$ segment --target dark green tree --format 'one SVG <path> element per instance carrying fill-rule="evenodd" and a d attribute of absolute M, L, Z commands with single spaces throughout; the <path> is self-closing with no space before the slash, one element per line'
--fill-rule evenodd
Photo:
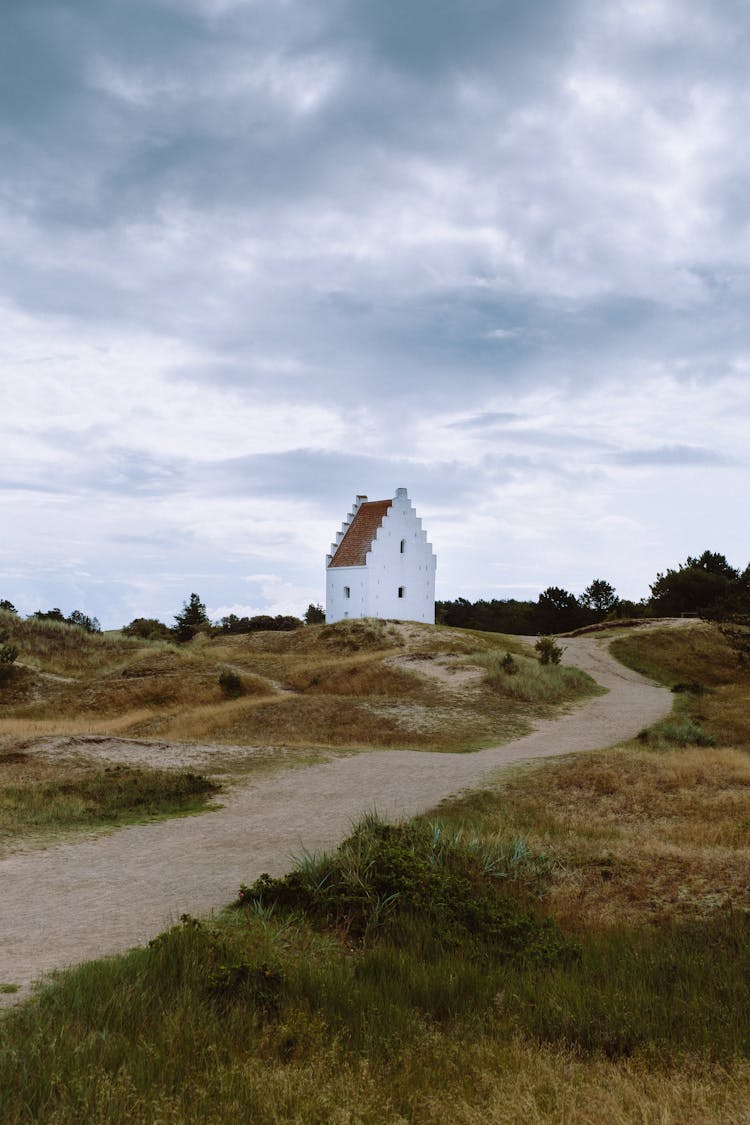
<path fill-rule="evenodd" d="M 173 629 L 173 634 L 178 643 L 187 643 L 199 632 L 205 631 L 211 625 L 206 611 L 206 607 L 197 593 L 191 593 L 187 602 L 183 604 L 183 611 L 175 616 L 175 625 Z"/>
<path fill-rule="evenodd" d="M 306 625 L 321 624 L 325 622 L 325 612 L 322 606 L 310 603 L 304 615 L 304 621 Z"/>
<path fill-rule="evenodd" d="M 617 607 L 619 600 L 613 586 L 604 579 L 595 579 L 583 592 L 580 598 L 581 605 L 598 615 L 603 616 L 612 611 Z"/>
<path fill-rule="evenodd" d="M 738 570 L 730 565 L 724 554 L 706 550 L 698 557 L 688 556 L 684 568 L 691 568 L 704 570 L 708 573 L 723 576 L 733 581 L 740 577 Z"/>
<path fill-rule="evenodd" d="M 6 599 L 2 599 L 0 602 L 0 610 L 17 615 L 17 610 L 15 606 L 10 601 Z"/>
<path fill-rule="evenodd" d="M 537 603 L 537 631 L 544 634 L 561 632 L 576 628 L 584 624 L 589 620 L 589 616 L 576 597 L 571 593 L 559 587 L 549 587 L 539 595 Z"/>
<path fill-rule="evenodd" d="M 680 564 L 677 570 L 669 569 L 664 573 L 659 573 L 651 587 L 650 608 L 657 615 L 676 616 L 688 613 L 710 616 L 721 606 L 730 603 L 742 581 L 738 571 L 729 564 L 724 555 L 715 552 L 705 551 L 698 557 L 688 557 L 684 564 Z"/>
<path fill-rule="evenodd" d="M 101 628 L 100 623 L 96 617 L 91 617 L 78 610 L 73 610 L 66 620 L 67 623 L 78 627 L 89 633 L 101 633 Z"/>
<path fill-rule="evenodd" d="M 548 635 L 541 635 L 534 646 L 537 653 L 541 664 L 546 665 L 552 664 L 556 665 L 560 664 L 564 650 L 560 645 L 555 642 L 554 638 Z"/>

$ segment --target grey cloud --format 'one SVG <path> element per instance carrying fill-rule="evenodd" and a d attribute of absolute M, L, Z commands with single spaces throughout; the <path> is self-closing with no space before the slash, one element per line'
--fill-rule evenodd
<path fill-rule="evenodd" d="M 18 74 L 8 72 L 10 88 L 45 132 L 41 137 L 7 105 L 7 138 L 18 146 L 4 173 L 10 197 L 32 210 L 37 235 L 8 248 L 7 293 L 24 308 L 116 323 L 146 325 L 228 354 L 206 362 L 206 382 L 264 386 L 273 380 L 252 368 L 253 346 L 269 351 L 283 334 L 316 373 L 315 394 L 334 395 L 343 378 L 369 394 L 416 398 L 428 385 L 436 403 L 450 395 L 457 373 L 477 395 L 517 380 L 594 379 L 613 357 L 652 350 L 673 351 L 692 329 L 663 303 L 622 292 L 564 300 L 539 293 L 539 283 L 516 293 L 516 270 L 489 245 L 455 251 L 448 270 L 422 263 L 418 246 L 400 251 L 386 268 L 324 246 L 312 262 L 300 228 L 300 245 L 278 252 L 295 214 L 333 215 L 355 243 L 359 217 L 419 196 L 413 161 L 423 159 L 433 178 L 463 166 L 487 188 L 495 184 L 495 204 L 486 216 L 463 216 L 468 232 L 485 225 L 507 231 L 524 245 L 527 256 L 565 271 L 606 271 L 611 289 L 610 231 L 590 229 L 585 192 L 547 145 L 563 143 L 552 122 L 557 81 L 598 25 L 588 7 L 574 2 L 539 8 L 518 2 L 341 3 L 327 7 L 308 3 L 239 5 L 221 14 L 177 3 L 34 3 L 12 6 L 6 37 Z M 182 206 L 198 210 L 208 227 L 232 209 L 239 231 L 258 244 L 257 273 L 244 280 L 226 273 L 222 252 L 215 258 L 190 237 L 154 266 L 149 245 L 167 216 Z M 269 57 L 283 67 L 318 58 L 341 63 L 341 87 L 317 111 L 291 118 L 260 83 L 205 84 L 206 75 L 251 75 Z M 93 88 L 95 58 L 165 87 L 140 104 Z M 543 124 L 534 145 L 495 140 L 513 106 L 532 106 Z M 57 228 L 105 231 L 102 240 L 38 253 Z M 117 271 L 102 268 L 133 221 L 146 223 Z M 555 239 L 568 227 L 581 257 L 579 264 L 556 259 Z M 517 334 L 499 341 L 490 336 L 500 322 L 520 326 Z M 706 279 L 714 266 L 699 262 L 689 267 Z M 702 327 L 715 308 L 710 305 L 695 318 Z M 467 81 L 479 103 L 461 93 Z M 35 84 L 36 101 L 22 83 Z"/>
<path fill-rule="evenodd" d="M 667 467 L 720 466 L 728 464 L 728 459 L 716 452 L 702 447 L 681 445 L 666 445 L 657 448 L 624 451 L 615 455 L 613 459 L 617 464 L 634 467 Z"/>
<path fill-rule="evenodd" d="M 352 36 L 364 39 L 373 53 L 400 70 L 434 79 L 435 73 L 465 68 L 469 73 L 489 64 L 503 66 L 506 77 L 517 76 L 531 62 L 540 64 L 540 58 L 558 49 L 571 33 L 570 15 L 582 6 L 565 0 L 553 7 L 531 5 L 520 0 L 414 0 L 408 5 L 392 0 L 370 5 L 366 0 L 348 0 L 340 5 L 337 25 Z"/>
<path fill-rule="evenodd" d="M 280 454 L 265 454 L 230 459 L 211 465 L 202 465 L 195 475 L 195 487 L 201 490 L 228 492 L 233 495 L 288 498 L 297 497 L 314 500 L 321 509 L 337 511 L 342 502 L 349 504 L 357 492 L 365 492 L 373 498 L 386 498 L 393 495 L 397 487 L 407 487 L 411 495 L 417 495 L 421 504 L 440 505 L 468 497 L 475 489 L 475 473 L 470 466 L 437 461 L 427 464 L 395 458 L 391 460 L 354 454 L 332 453 L 306 449 L 296 449 Z"/>
<path fill-rule="evenodd" d="M 172 493 L 184 489 L 189 476 L 187 459 L 162 457 L 157 454 L 104 444 L 97 448 L 87 448 L 80 434 L 70 433 L 67 437 L 61 434 L 49 444 L 61 452 L 66 451 L 71 455 L 53 465 L 29 463 L 0 478 L 0 490 L 8 492 L 21 491 L 52 495 L 105 495 L 131 498 L 148 494 L 153 495 Z"/>
<path fill-rule="evenodd" d="M 490 411 L 447 424 L 449 429 L 472 431 L 506 426 L 510 423 L 521 421 L 524 416 L 513 412 L 494 412 Z"/>

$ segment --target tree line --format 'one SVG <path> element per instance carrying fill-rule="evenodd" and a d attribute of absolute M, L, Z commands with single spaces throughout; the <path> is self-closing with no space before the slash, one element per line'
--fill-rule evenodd
<path fill-rule="evenodd" d="M 535 601 L 514 599 L 444 600 L 436 602 L 436 623 L 450 626 L 522 635 L 539 635 L 566 632 L 609 619 L 641 618 L 688 615 L 698 616 L 719 622 L 725 631 L 750 632 L 750 564 L 741 571 L 731 565 L 723 554 L 707 550 L 698 556 L 690 556 L 676 568 L 658 573 L 650 588 L 650 595 L 637 602 L 619 598 L 611 582 L 596 577 L 579 596 L 557 586 L 548 586 Z M 326 621 L 323 607 L 311 603 L 302 617 L 287 615 L 224 616 L 217 622 L 211 622 L 199 594 L 192 592 L 170 626 L 155 618 L 138 617 L 122 628 L 124 635 L 185 643 L 197 635 L 235 635 L 264 630 L 287 631 Z M 55 621 L 95 633 L 102 632 L 98 620 L 76 609 L 66 617 L 59 608 L 31 613 L 30 619 Z M 0 611 L 17 614 L 12 602 L 0 598 Z"/>
<path fill-rule="evenodd" d="M 549 586 L 535 601 L 511 599 L 470 601 L 464 598 L 436 602 L 436 621 L 440 624 L 489 631 L 526 635 L 566 632 L 609 619 L 642 618 L 690 615 L 697 616 L 728 624 L 747 615 L 750 628 L 750 564 L 742 571 L 732 567 L 723 554 L 706 550 L 699 556 L 690 556 L 676 568 L 658 573 L 650 588 L 650 595 L 637 602 L 619 598 L 613 586 L 604 579 L 594 579 L 579 597 L 561 587 Z"/>
<path fill-rule="evenodd" d="M 269 615 L 239 616 L 233 613 L 223 617 L 217 622 L 210 621 L 205 604 L 197 593 L 191 593 L 179 613 L 174 616 L 174 624 L 170 626 L 155 618 L 137 617 L 121 629 L 123 635 L 152 640 L 164 640 L 185 644 L 198 634 L 217 635 L 223 634 L 232 635 L 248 633 L 255 631 L 290 631 L 306 625 L 325 622 L 325 612 L 320 605 L 310 604 L 302 618 L 291 615 Z M 79 628 L 88 633 L 102 633 L 101 626 L 96 617 L 90 617 L 78 609 L 65 616 L 58 607 L 46 611 L 38 610 L 27 616 L 27 620 L 50 621 Z M 0 611 L 19 617 L 18 611 L 13 603 L 6 599 L 0 599 Z M 0 631 L 0 641 L 6 635 Z"/>
<path fill-rule="evenodd" d="M 126 635 L 149 639 L 171 640 L 180 643 L 190 642 L 196 635 L 237 635 L 260 631 L 290 631 L 301 627 L 305 624 L 314 624 L 325 620 L 325 614 L 321 606 L 309 605 L 303 619 L 292 615 L 269 615 L 239 616 L 233 613 L 222 617 L 217 623 L 211 623 L 205 606 L 197 593 L 191 593 L 181 612 L 175 615 L 174 625 L 168 626 L 155 618 L 136 618 L 123 628 L 122 632 Z"/>

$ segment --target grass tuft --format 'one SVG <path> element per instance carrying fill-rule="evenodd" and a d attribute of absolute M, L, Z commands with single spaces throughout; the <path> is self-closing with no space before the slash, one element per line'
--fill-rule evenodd
<path fill-rule="evenodd" d="M 552 663 L 542 664 L 532 656 L 517 656 L 508 661 L 509 652 L 502 656 L 498 651 L 478 656 L 476 662 L 485 669 L 485 681 L 497 695 L 522 702 L 554 704 L 573 700 L 598 693 L 602 690 L 588 674 L 577 668 Z"/>
<path fill-rule="evenodd" d="M 188 771 L 172 771 L 118 766 L 87 772 L 72 772 L 52 780 L 30 781 L 0 787 L 0 838 L 4 840 L 16 839 L 28 834 L 58 832 L 104 825 L 111 826 L 196 811 L 204 807 L 207 800 L 219 791 L 219 787 L 204 776 Z"/>
<path fill-rule="evenodd" d="M 366 945 L 391 941 L 418 946 L 421 957 L 431 960 L 437 952 L 459 948 L 467 955 L 520 958 L 550 960 L 576 953 L 552 924 L 523 912 L 505 892 L 507 880 L 529 879 L 539 868 L 521 840 L 503 847 L 497 839 L 489 843 L 447 831 L 438 823 L 419 821 L 392 826 L 373 816 L 364 819 L 333 855 L 309 856 L 283 879 L 271 879 L 265 874 L 252 887 L 242 886 L 237 905 L 299 911 Z"/>

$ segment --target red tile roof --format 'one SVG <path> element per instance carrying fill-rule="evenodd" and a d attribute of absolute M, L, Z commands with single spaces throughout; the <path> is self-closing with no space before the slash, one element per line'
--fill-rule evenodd
<path fill-rule="evenodd" d="M 352 522 L 333 556 L 330 566 L 364 566 L 366 562 L 365 557 L 386 514 L 394 501 L 387 500 L 364 502 L 359 507 Z"/>

